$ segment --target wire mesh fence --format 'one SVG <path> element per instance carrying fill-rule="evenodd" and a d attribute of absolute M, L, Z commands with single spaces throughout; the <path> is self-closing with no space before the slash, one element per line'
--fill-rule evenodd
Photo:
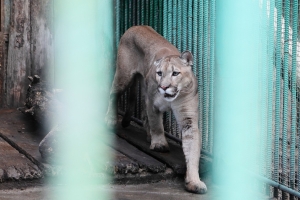
<path fill-rule="evenodd" d="M 300 142 L 300 42 L 298 37 L 300 33 L 299 6 L 299 0 L 259 0 L 263 12 L 261 14 L 263 38 L 261 46 L 262 50 L 263 63 L 261 63 L 265 68 L 262 75 L 262 113 L 261 122 L 262 126 L 260 151 L 261 175 L 278 184 L 288 187 L 299 195 L 300 189 L 300 152 L 299 148 Z M 202 133 L 202 149 L 212 153 L 213 139 L 213 88 L 215 59 L 214 55 L 215 15 L 215 8 L 214 1 L 194 0 L 115 0 L 116 24 L 116 42 L 117 46 L 121 35 L 129 28 L 135 25 L 148 25 L 152 27 L 181 51 L 190 50 L 194 56 L 193 71 L 198 80 L 199 102 L 199 128 Z M 165 131 L 177 138 L 181 138 L 174 116 L 171 112 L 166 112 L 163 117 Z M 291 193 L 284 192 L 276 186 L 272 186 L 268 183 L 264 187 L 268 196 L 280 199 L 300 199 Z M 143 106 L 140 86 L 139 86 L 134 115 L 135 118 L 142 120 L 143 116 Z M 119 109 L 125 112 L 127 105 L 127 94 L 125 93 L 119 102 Z"/>
<path fill-rule="evenodd" d="M 213 95 L 212 88 L 213 80 L 214 52 L 213 37 L 210 36 L 214 34 L 214 1 L 208 1 L 188 0 L 184 1 L 176 0 L 116 0 L 116 44 L 118 44 L 120 38 L 125 31 L 132 26 L 139 25 L 149 25 L 162 35 L 182 52 L 188 50 L 194 54 L 193 71 L 198 80 L 199 102 L 199 111 L 200 115 L 199 128 L 202 132 L 202 139 L 203 143 L 202 148 L 208 152 L 212 152 L 212 108 Z M 178 129 L 174 115 L 170 112 L 165 112 L 163 118 L 165 131 L 170 134 L 180 139 L 181 135 Z M 137 102 L 134 114 L 134 118 L 143 119 L 142 112 L 143 106 L 140 88 L 139 86 L 137 98 Z M 127 102 L 127 94 L 125 93 L 121 98 L 119 105 L 119 109 L 123 111 L 126 110 Z"/>

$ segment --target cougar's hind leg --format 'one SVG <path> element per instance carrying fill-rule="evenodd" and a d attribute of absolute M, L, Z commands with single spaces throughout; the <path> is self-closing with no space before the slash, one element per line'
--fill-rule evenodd
<path fill-rule="evenodd" d="M 107 112 L 106 117 L 106 123 L 110 126 L 116 125 L 117 121 L 117 101 L 119 98 L 125 91 L 128 88 L 133 77 L 133 75 L 128 73 L 127 74 L 117 68 L 113 82 L 111 90 L 109 99 L 109 103 Z"/>
<path fill-rule="evenodd" d="M 129 94 L 127 110 L 126 111 L 122 121 L 122 125 L 124 128 L 129 126 L 131 121 L 131 116 L 133 115 L 135 107 L 136 98 L 137 94 L 137 89 L 139 76 L 140 75 L 136 74 L 133 79 L 132 83 L 129 85 L 131 85 Z"/>

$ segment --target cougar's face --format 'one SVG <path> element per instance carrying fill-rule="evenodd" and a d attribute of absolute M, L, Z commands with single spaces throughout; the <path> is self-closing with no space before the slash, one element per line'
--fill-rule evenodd
<path fill-rule="evenodd" d="M 157 65 L 156 72 L 156 80 L 158 84 L 158 89 L 159 93 L 163 95 L 165 100 L 171 102 L 175 100 L 180 94 L 183 90 L 185 88 L 191 83 L 191 67 L 187 66 L 186 62 L 179 57 L 172 57 L 164 59 Z"/>

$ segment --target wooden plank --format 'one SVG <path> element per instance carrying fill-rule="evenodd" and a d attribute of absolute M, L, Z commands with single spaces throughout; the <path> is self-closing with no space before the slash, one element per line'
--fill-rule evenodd
<path fill-rule="evenodd" d="M 54 84 L 54 52 L 53 29 L 53 0 L 31 0 L 30 12 L 31 18 L 31 28 L 32 32 L 31 35 L 31 52 L 32 64 L 31 75 L 40 75 L 41 79 L 49 84 Z"/>
<path fill-rule="evenodd" d="M 139 166 L 146 169 L 147 171 L 155 173 L 164 172 L 166 168 L 166 165 L 151 157 L 138 149 L 127 142 L 123 139 L 122 139 L 117 136 L 116 136 L 114 140 L 116 142 L 112 145 L 112 149 L 113 148 L 130 158 L 132 159 L 139 164 Z"/>
<path fill-rule="evenodd" d="M 37 122 L 21 113 L 15 109 L 0 109 L 0 132 L 6 136 L 10 140 L 15 143 L 40 162 L 44 162 L 43 161 L 39 152 L 39 148 L 38 146 L 41 141 L 48 131 L 43 129 Z"/>
<path fill-rule="evenodd" d="M 30 0 L 12 0 L 11 7 L 11 17 L 9 37 L 8 58 L 7 68 L 6 73 L 6 84 L 5 93 L 7 94 L 6 99 L 6 106 L 11 107 L 16 107 L 20 106 L 24 102 L 26 94 L 26 88 L 24 87 L 28 85 L 27 75 L 28 77 L 31 72 L 31 66 L 30 43 L 31 38 L 30 15 Z"/>
<path fill-rule="evenodd" d="M 40 169 L 29 160 L 23 155 L 18 152 L 17 150 L 12 147 L 6 142 L 1 138 L 0 139 L 0 150 L 1 148 L 0 155 L 0 182 L 3 182 L 7 180 L 27 180 L 41 178 L 43 175 Z"/>
<path fill-rule="evenodd" d="M 117 134 L 122 138 L 139 149 L 152 156 L 161 162 L 165 163 L 173 169 L 175 173 L 180 174 L 185 174 L 186 170 L 185 158 L 182 150 L 181 146 L 175 144 L 170 142 L 169 143 L 170 152 L 164 153 L 157 152 L 153 151 L 150 150 L 150 143 L 146 141 L 147 136 L 146 132 L 142 129 L 131 126 L 130 126 L 125 129 L 123 129 L 119 124 L 116 129 Z M 200 169 L 199 173 L 201 174 L 207 172 L 211 169 L 211 162 L 208 160 L 201 157 L 200 162 Z"/>

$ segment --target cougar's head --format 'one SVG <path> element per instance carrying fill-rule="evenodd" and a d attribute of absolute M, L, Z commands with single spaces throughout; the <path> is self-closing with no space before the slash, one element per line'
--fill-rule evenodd
<path fill-rule="evenodd" d="M 156 80 L 158 84 L 158 91 L 163 95 L 165 100 L 170 102 L 174 100 L 190 86 L 192 81 L 193 77 L 191 66 L 193 63 L 193 56 L 189 51 L 185 51 L 179 56 L 176 55 L 172 56 L 168 56 L 158 60 L 154 64 L 156 67 Z"/>

